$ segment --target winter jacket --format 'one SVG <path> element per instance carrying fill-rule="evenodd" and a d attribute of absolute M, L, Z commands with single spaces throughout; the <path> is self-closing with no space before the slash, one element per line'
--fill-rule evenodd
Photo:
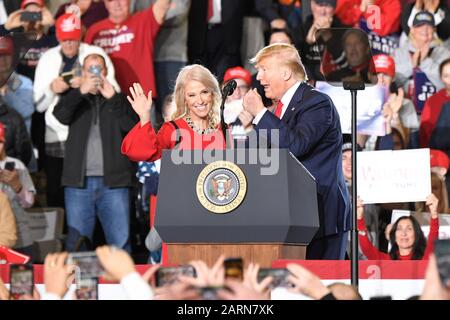
<path fill-rule="evenodd" d="M 72 89 L 63 94 L 59 102 L 55 107 L 53 113 L 57 120 L 63 124 L 69 126 L 69 132 L 65 147 L 65 155 L 62 178 L 62 185 L 73 187 L 83 187 L 86 168 L 86 152 L 90 130 L 94 116 L 99 122 L 102 143 L 104 182 L 107 187 L 127 187 L 132 185 L 133 176 L 136 170 L 127 157 L 121 154 L 121 144 L 123 139 L 128 132 L 137 122 L 138 118 L 124 95 L 117 93 L 109 100 L 100 95 L 82 95 L 79 89 Z"/>

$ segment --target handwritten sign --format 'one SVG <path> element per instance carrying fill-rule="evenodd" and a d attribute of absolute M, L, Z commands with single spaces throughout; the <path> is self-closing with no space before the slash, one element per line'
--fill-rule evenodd
<path fill-rule="evenodd" d="M 430 163 L 429 149 L 411 149 L 413 150 L 381 151 L 369 151 L 357 153 L 357 184 L 358 194 L 365 203 L 392 203 L 424 201 L 431 192 Z"/>

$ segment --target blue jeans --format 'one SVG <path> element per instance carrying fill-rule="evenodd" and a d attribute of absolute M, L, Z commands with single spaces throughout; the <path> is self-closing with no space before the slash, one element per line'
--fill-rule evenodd
<path fill-rule="evenodd" d="M 85 188 L 81 188 L 65 187 L 65 196 L 68 230 L 68 236 L 66 240 L 66 251 L 73 251 L 80 235 L 88 237 L 92 243 L 94 229 L 97 215 L 105 233 L 105 237 L 108 244 L 121 248 L 129 252 L 131 251 L 129 236 L 130 219 L 129 206 L 129 188 L 109 188 L 103 184 L 103 177 L 85 177 Z"/>

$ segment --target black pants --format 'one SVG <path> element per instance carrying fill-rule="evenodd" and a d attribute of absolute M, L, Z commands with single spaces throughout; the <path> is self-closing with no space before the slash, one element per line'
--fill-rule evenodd
<path fill-rule="evenodd" d="M 345 256 L 348 238 L 348 232 L 344 232 L 333 235 L 324 237 L 317 239 L 313 239 L 307 247 L 306 255 L 306 259 L 311 260 L 344 260 Z"/>
<path fill-rule="evenodd" d="M 61 181 L 63 166 L 63 158 L 54 157 L 46 155 L 45 168 L 46 175 L 47 179 L 47 206 L 52 207 L 58 207 L 65 208 L 64 195 L 64 190 L 61 185 Z"/>

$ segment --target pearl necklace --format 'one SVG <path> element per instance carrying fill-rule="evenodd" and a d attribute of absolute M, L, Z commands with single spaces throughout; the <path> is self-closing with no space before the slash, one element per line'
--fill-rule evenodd
<path fill-rule="evenodd" d="M 185 119 L 190 128 L 195 132 L 202 135 L 205 134 L 209 134 L 215 131 L 215 129 L 211 122 L 209 122 L 209 126 L 205 129 L 200 129 L 196 127 L 191 118 L 189 115 L 188 116 L 187 114 Z"/>

